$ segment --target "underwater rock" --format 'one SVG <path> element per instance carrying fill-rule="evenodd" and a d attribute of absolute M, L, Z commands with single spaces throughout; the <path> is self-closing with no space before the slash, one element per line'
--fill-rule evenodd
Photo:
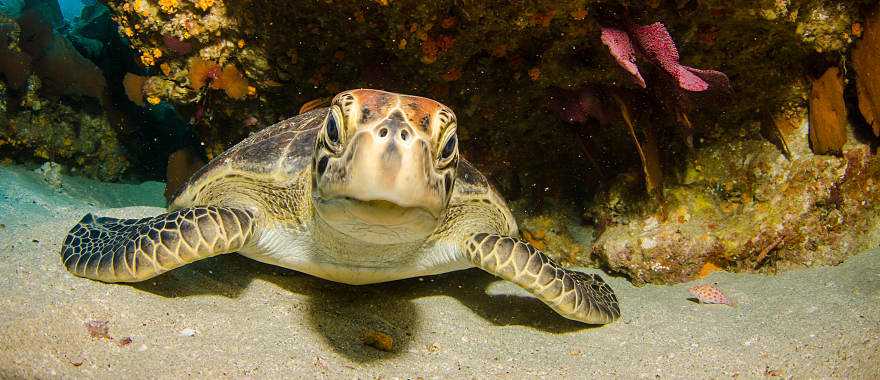
<path fill-rule="evenodd" d="M 650 202 L 631 195 L 639 191 L 637 181 L 619 182 L 599 195 L 587 216 L 592 217 L 599 228 L 600 234 L 593 247 L 593 254 L 612 270 L 625 274 L 635 283 L 675 283 L 696 278 L 707 262 L 726 270 L 771 272 L 806 266 L 839 264 L 849 256 L 880 245 L 880 158 L 871 154 L 869 146 L 855 144 L 844 146 L 842 157 L 814 155 L 808 145 L 808 124 L 802 118 L 795 130 L 785 132 L 792 158 L 787 159 L 775 146 L 766 141 L 750 140 L 720 142 L 697 149 L 679 178 L 679 184 L 667 186 L 664 192 L 666 207 L 657 207 Z"/>
<path fill-rule="evenodd" d="M 18 20 L 21 30 L 22 49 L 31 57 L 33 70 L 40 78 L 42 82 L 41 90 L 46 96 L 57 97 L 63 95 L 82 95 L 91 97 L 105 103 L 109 100 L 106 91 L 106 81 L 100 69 L 93 63 L 79 53 L 68 39 L 54 32 L 50 27 L 43 15 L 28 9 Z"/>
<path fill-rule="evenodd" d="M 586 258 L 581 257 L 584 252 L 582 246 L 575 241 L 567 226 L 571 221 L 561 212 L 545 213 L 534 216 L 525 217 L 520 219 L 520 231 L 524 239 L 536 248 L 545 252 L 555 260 L 568 264 L 575 263 L 583 264 Z"/>
<path fill-rule="evenodd" d="M 866 20 L 862 37 L 853 50 L 852 55 L 852 63 L 856 73 L 856 80 L 859 110 L 866 121 L 872 129 L 875 136 L 880 136 L 880 61 L 878 57 L 880 53 L 880 10 L 877 10 Z"/>
<path fill-rule="evenodd" d="M 843 96 L 844 83 L 839 71 L 836 67 L 831 67 L 818 79 L 813 81 L 809 101 L 809 116 L 810 130 L 809 134 L 812 150 L 817 154 L 825 154 L 840 153 L 847 140 L 847 112 Z"/>
<path fill-rule="evenodd" d="M 34 171 L 41 176 L 41 177 L 49 186 L 57 191 L 60 191 L 62 187 L 62 180 L 61 176 L 62 166 L 54 162 L 48 161 L 50 162 L 45 162 L 42 166 Z"/>
<path fill-rule="evenodd" d="M 35 14 L 39 14 L 41 19 L 45 22 L 48 27 L 53 29 L 61 27 L 65 23 L 58 0 L 25 0 L 24 5 L 22 9 L 22 13 L 30 12 Z"/>
<path fill-rule="evenodd" d="M 0 151 L 19 160 L 36 159 L 43 161 L 47 160 L 63 164 L 79 173 L 92 177 L 105 180 L 117 180 L 128 170 L 129 162 L 120 145 L 117 133 L 111 125 L 106 115 L 81 107 L 76 107 L 56 101 L 48 101 L 38 95 L 40 80 L 32 75 L 22 105 L 15 112 L 9 113 L 7 122 L 0 125 Z"/>

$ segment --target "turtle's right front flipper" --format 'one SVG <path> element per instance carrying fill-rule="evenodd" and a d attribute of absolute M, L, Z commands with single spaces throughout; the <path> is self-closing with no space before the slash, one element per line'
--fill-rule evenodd
<path fill-rule="evenodd" d="M 236 208 L 207 206 L 182 209 L 150 218 L 138 219 L 119 219 L 86 215 L 68 234 L 62 248 L 62 260 L 69 271 L 76 275 L 106 282 L 133 282 L 142 281 L 197 260 L 226 253 L 235 252 L 247 244 L 254 234 L 254 216 L 252 212 Z"/>

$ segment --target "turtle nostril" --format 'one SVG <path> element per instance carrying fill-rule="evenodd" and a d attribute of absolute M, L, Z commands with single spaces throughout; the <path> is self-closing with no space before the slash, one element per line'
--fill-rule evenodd
<path fill-rule="evenodd" d="M 388 133 L 388 129 L 387 128 L 383 128 L 379 130 L 379 137 L 386 137 Z"/>
<path fill-rule="evenodd" d="M 406 129 L 402 129 L 400 132 L 400 136 L 403 141 L 406 141 L 408 138 L 408 134 L 409 134 L 407 130 Z"/>

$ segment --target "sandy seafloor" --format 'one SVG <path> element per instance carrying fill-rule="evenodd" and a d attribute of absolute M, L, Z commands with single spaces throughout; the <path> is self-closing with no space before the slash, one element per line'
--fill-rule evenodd
<path fill-rule="evenodd" d="M 105 284 L 72 276 L 63 267 L 58 254 L 67 230 L 87 212 L 123 217 L 140 217 L 162 213 L 162 183 L 134 185 L 107 184 L 65 176 L 61 192 L 50 188 L 39 175 L 17 166 L 0 169 L 0 377 L 55 378 L 170 378 L 189 377 L 274 378 L 285 377 L 402 378 L 433 377 L 520 378 L 562 376 L 578 378 L 756 378 L 779 374 L 784 377 L 880 378 L 880 252 L 858 254 L 840 266 L 807 269 L 772 275 L 716 273 L 701 282 L 715 282 L 737 302 L 737 306 L 701 305 L 688 300 L 687 285 L 633 287 L 626 279 L 605 275 L 621 300 L 623 319 L 605 327 L 591 327 L 563 319 L 522 290 L 475 269 L 437 276 L 361 287 L 341 285 L 231 255 L 204 260 L 140 284 L 124 285 Z M 362 343 L 363 333 L 376 330 L 390 334 L 396 343 L 393 352 L 379 351 Z M 113 341 L 91 337 L 83 325 L 86 320 L 108 320 Z M 195 329 L 194 336 L 180 336 L 184 329 Z M 124 347 L 117 344 L 128 336 L 133 341 Z"/>

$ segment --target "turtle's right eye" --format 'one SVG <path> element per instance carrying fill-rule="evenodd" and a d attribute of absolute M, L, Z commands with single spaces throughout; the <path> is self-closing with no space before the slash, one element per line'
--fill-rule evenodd
<path fill-rule="evenodd" d="M 331 111 L 328 117 L 326 128 L 326 134 L 330 142 L 337 145 L 340 141 L 340 137 L 336 118 L 334 113 Z"/>

